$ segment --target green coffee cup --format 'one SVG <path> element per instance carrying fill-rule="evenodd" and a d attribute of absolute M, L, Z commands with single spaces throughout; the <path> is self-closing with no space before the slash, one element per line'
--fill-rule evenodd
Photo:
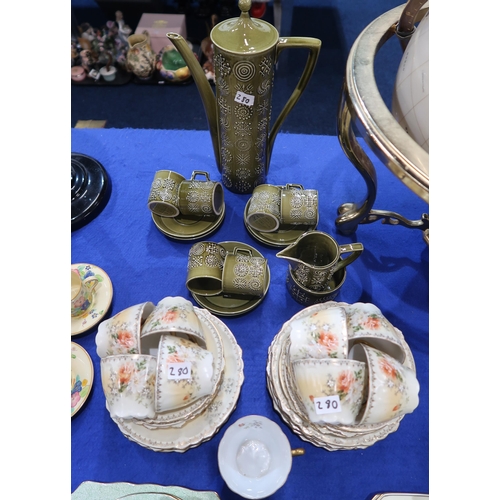
<path fill-rule="evenodd" d="M 318 223 L 318 191 L 313 189 L 304 189 L 302 185 L 298 184 L 288 184 L 281 190 L 280 219 L 282 225 L 303 225 L 316 227 Z"/>
<path fill-rule="evenodd" d="M 193 245 L 190 250 L 188 256 L 187 277 L 186 286 L 190 292 L 203 296 L 211 296 L 218 295 L 222 290 L 222 275 L 223 267 L 227 252 L 226 249 L 217 243 L 211 242 L 200 242 Z"/>
<path fill-rule="evenodd" d="M 254 296 L 261 297 L 265 294 L 267 281 L 267 259 L 259 256 L 252 256 L 252 252 L 248 249 L 240 248 L 236 247 L 233 252 L 226 255 L 222 273 L 222 293 L 225 295 L 235 295 Z"/>
<path fill-rule="evenodd" d="M 246 223 L 255 230 L 261 232 L 271 232 L 275 231 L 279 228 L 280 222 L 281 187 L 268 184 L 262 184 L 254 188 L 247 212 Z"/>
<path fill-rule="evenodd" d="M 179 200 L 179 210 L 181 214 L 186 215 L 217 216 L 221 214 L 224 204 L 224 194 L 222 184 L 219 182 L 211 181 L 208 172 L 200 171 L 193 171 L 191 179 L 182 181 L 179 186 L 179 190 L 178 194 Z M 199 175 L 205 177 L 205 180 L 195 179 Z"/>
<path fill-rule="evenodd" d="M 154 213 L 162 217 L 176 217 L 179 213 L 178 201 L 179 202 L 178 194 L 180 183 L 186 179 L 183 176 L 171 170 L 158 170 L 155 174 L 151 187 L 148 202 L 148 208 Z"/>

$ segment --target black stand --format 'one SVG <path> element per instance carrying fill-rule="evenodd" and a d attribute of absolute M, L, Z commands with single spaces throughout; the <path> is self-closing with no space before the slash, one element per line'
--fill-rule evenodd
<path fill-rule="evenodd" d="M 86 155 L 76 153 L 72 153 L 71 158 L 71 226 L 72 230 L 78 229 L 96 217 L 102 210 L 108 202 L 110 195 L 111 187 L 108 176 L 103 166 L 96 160 Z"/>

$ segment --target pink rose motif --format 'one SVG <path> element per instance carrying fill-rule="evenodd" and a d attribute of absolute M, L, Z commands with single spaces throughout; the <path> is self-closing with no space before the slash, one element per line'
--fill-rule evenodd
<path fill-rule="evenodd" d="M 134 369 L 133 365 L 128 363 L 119 367 L 118 373 L 118 377 L 120 385 L 120 386 L 127 385 L 130 381 L 131 378 L 134 371 Z"/>
<path fill-rule="evenodd" d="M 163 316 L 162 320 L 165 322 L 170 322 L 174 321 L 178 318 L 179 314 L 175 309 L 171 309 L 173 310 L 168 310 Z"/>
<path fill-rule="evenodd" d="M 329 332 L 322 331 L 319 336 L 319 338 L 318 343 L 325 347 L 328 351 L 329 352 L 334 351 L 338 349 L 338 339 L 333 333 Z"/>
<path fill-rule="evenodd" d="M 365 322 L 364 325 L 367 329 L 371 329 L 374 330 L 379 329 L 381 325 L 381 321 L 379 317 L 375 316 L 369 316 Z"/>
<path fill-rule="evenodd" d="M 392 379 L 396 378 L 397 374 L 397 371 L 395 367 L 385 358 L 379 358 L 379 366 L 382 372 Z"/>
<path fill-rule="evenodd" d="M 120 330 L 117 334 L 117 340 L 120 345 L 128 349 L 129 349 L 135 346 L 135 339 L 134 337 L 129 331 L 125 330 Z"/>
<path fill-rule="evenodd" d="M 169 355 L 166 360 L 167 363 L 180 363 L 184 362 L 184 358 L 177 353 L 172 353 L 174 354 Z"/>
<path fill-rule="evenodd" d="M 350 389 L 354 382 L 354 376 L 352 372 L 348 371 L 343 371 L 339 376 L 337 380 L 337 389 L 340 391 L 347 393 Z"/>

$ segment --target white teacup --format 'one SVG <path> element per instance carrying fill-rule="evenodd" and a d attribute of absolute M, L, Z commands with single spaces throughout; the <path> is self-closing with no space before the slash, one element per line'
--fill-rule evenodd
<path fill-rule="evenodd" d="M 220 472 L 227 485 L 232 491 L 245 498 L 254 499 L 266 498 L 281 488 L 286 481 L 291 469 L 293 452 L 286 436 L 278 425 L 265 417 L 257 415 L 248 415 L 238 420 L 227 429 L 219 444 L 218 453 L 218 463 Z"/>
<path fill-rule="evenodd" d="M 353 425 L 357 423 L 359 414 L 366 396 L 366 365 L 362 362 L 346 359 L 304 359 L 293 361 L 292 365 L 296 384 L 297 392 L 311 422 L 318 423 Z"/>
<path fill-rule="evenodd" d="M 183 297 L 176 296 L 163 298 L 156 306 L 143 324 L 141 332 L 141 347 L 143 353 L 156 356 L 158 352 L 158 345 L 161 335 L 168 334 L 187 339 L 192 341 L 206 349 L 206 343 L 201 324 L 194 310 L 192 303 Z"/>
<path fill-rule="evenodd" d="M 343 359 L 347 358 L 348 350 L 348 341 L 346 317 L 345 310 L 341 307 L 333 307 L 330 305 L 325 305 L 320 307 L 316 307 L 307 315 L 289 322 L 287 326 L 290 330 L 290 360 L 312 358 L 334 358 Z"/>
<path fill-rule="evenodd" d="M 359 424 L 375 424 L 385 422 L 404 415 L 413 412 L 418 405 L 419 401 L 418 395 L 420 387 L 415 372 L 404 366 L 386 353 L 364 344 L 356 344 L 351 348 L 348 358 L 366 363 L 368 372 L 367 393 L 366 407 L 361 411 Z"/>
<path fill-rule="evenodd" d="M 162 335 L 159 344 L 157 368 L 155 406 L 156 412 L 160 413 L 185 406 L 202 397 L 209 395 L 214 388 L 212 383 L 213 367 L 213 357 L 211 352 L 186 339 L 168 335 Z"/>
<path fill-rule="evenodd" d="M 404 363 L 406 355 L 401 341 L 396 330 L 384 316 L 379 308 L 370 303 L 356 303 L 344 306 L 347 316 L 348 334 L 350 345 L 360 342 L 367 344 L 388 354 L 400 362 Z"/>
<path fill-rule="evenodd" d="M 102 358 L 109 355 L 126 354 L 141 354 L 140 340 L 141 326 L 146 318 L 150 315 L 154 308 L 153 302 L 145 302 L 140 304 L 135 305 L 123 310 L 112 317 L 100 323 L 95 338 L 97 355 Z"/>
<path fill-rule="evenodd" d="M 139 354 L 132 355 L 114 355 L 101 358 L 101 380 L 109 411 L 112 418 L 120 418 L 127 419 L 136 418 L 140 419 L 147 418 L 153 418 L 155 414 L 154 402 L 156 378 L 156 358 Z"/>

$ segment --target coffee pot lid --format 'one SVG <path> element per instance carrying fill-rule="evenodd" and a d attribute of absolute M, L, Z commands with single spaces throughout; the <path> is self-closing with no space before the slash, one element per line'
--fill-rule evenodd
<path fill-rule="evenodd" d="M 264 21 L 250 17 L 249 12 L 253 0 L 238 0 L 238 6 L 241 11 L 240 17 L 228 19 L 216 25 L 212 30 L 210 35 L 213 43 L 222 50 L 237 53 L 245 53 L 250 54 L 260 52 L 270 48 L 276 44 L 278 39 L 278 32 L 274 26 Z"/>

